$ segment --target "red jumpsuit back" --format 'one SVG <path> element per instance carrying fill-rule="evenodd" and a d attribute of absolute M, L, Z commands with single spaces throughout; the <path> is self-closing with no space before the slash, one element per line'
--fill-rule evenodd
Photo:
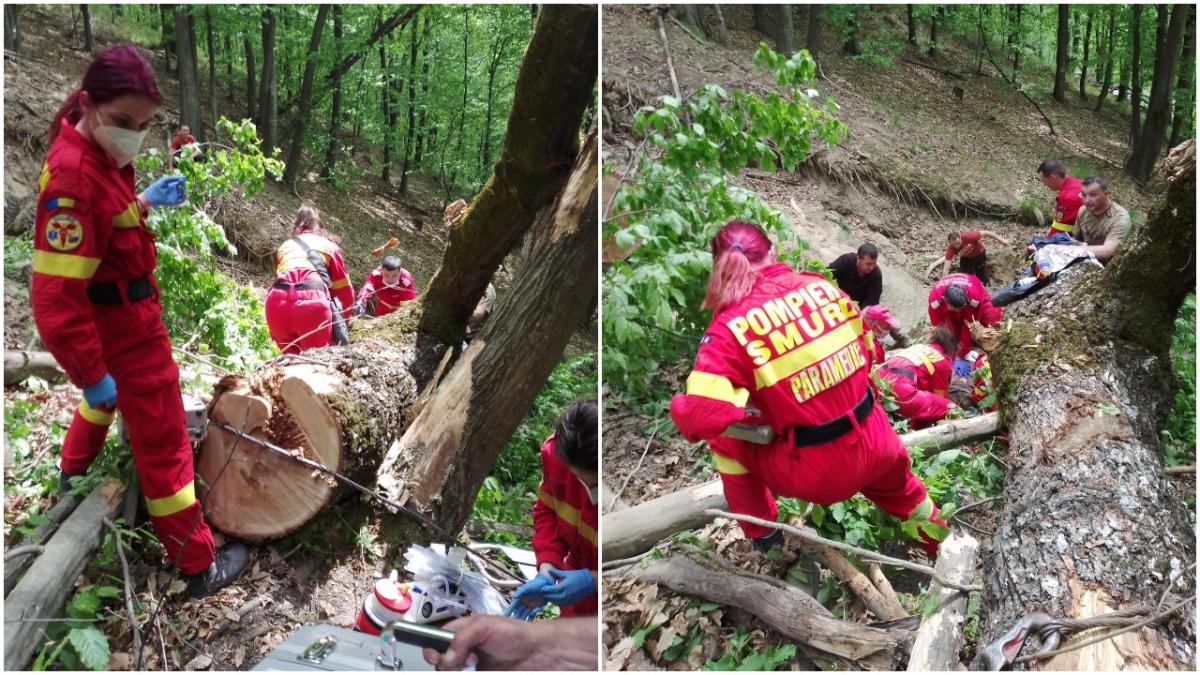
<path fill-rule="evenodd" d="M 973 274 L 955 273 L 943 277 L 936 282 L 928 297 L 928 314 L 931 326 L 948 325 L 960 341 L 956 357 L 964 357 L 971 349 L 973 341 L 968 325 L 970 321 L 976 321 L 986 326 L 997 324 L 1002 317 L 1002 308 L 993 307 L 989 294 L 980 281 Z M 967 297 L 966 305 L 958 311 L 953 311 L 944 298 L 946 289 L 953 285 L 957 285 L 963 288 Z"/>
<path fill-rule="evenodd" d="M 268 295 L 265 308 L 266 321 L 272 338 L 284 353 L 295 353 L 332 344 L 332 311 L 330 307 L 330 294 L 301 246 L 289 238 L 276 251 L 277 277 Z M 307 232 L 299 235 L 309 247 L 318 252 L 325 261 L 332 284 L 332 296 L 338 299 L 343 309 L 344 318 L 348 321 L 355 296 L 346 272 L 340 248 L 326 237 Z"/>
<path fill-rule="evenodd" d="M 596 572 L 598 568 L 597 534 L 598 516 L 597 506 L 591 502 L 587 490 L 566 464 L 559 459 L 555 451 L 555 437 L 553 433 L 541 446 L 543 478 L 533 510 L 534 534 L 532 542 L 538 568 L 546 562 L 561 570 L 587 569 Z M 561 617 L 597 615 L 597 594 L 593 594 L 575 604 L 560 608 Z"/>
<path fill-rule="evenodd" d="M 909 420 L 911 429 L 921 429 L 944 418 L 952 404 L 946 396 L 952 371 L 951 362 L 943 352 L 941 347 L 935 344 L 920 344 L 902 350 L 893 352 L 887 360 L 875 368 L 874 373 L 881 379 L 889 381 L 896 401 L 899 406 L 898 413 Z"/>

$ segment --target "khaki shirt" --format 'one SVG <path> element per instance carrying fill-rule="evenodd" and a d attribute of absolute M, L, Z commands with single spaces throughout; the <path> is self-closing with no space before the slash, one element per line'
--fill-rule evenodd
<path fill-rule="evenodd" d="M 1080 209 L 1075 226 L 1074 238 L 1089 245 L 1102 245 L 1111 238 L 1115 238 L 1115 242 L 1119 244 L 1128 234 L 1131 227 L 1131 220 L 1127 210 L 1115 202 L 1110 202 L 1110 206 L 1102 215 L 1097 216 L 1085 207 Z"/>

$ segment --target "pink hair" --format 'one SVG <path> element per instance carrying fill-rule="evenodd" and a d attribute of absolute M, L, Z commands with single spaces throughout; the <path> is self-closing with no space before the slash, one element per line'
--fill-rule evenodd
<path fill-rule="evenodd" d="M 721 228 L 710 243 L 714 262 L 702 308 L 718 311 L 745 298 L 753 286 L 755 275 L 752 266 L 762 262 L 770 253 L 773 244 L 757 225 L 739 221 L 731 221 Z"/>
<path fill-rule="evenodd" d="M 870 327 L 877 332 L 882 332 L 875 329 L 876 325 L 883 327 L 883 332 L 889 332 L 900 327 L 900 321 L 894 317 L 886 306 L 878 305 L 873 305 L 866 308 L 863 312 L 863 317 Z"/>
<path fill-rule="evenodd" d="M 148 61 L 137 48 L 131 45 L 117 45 L 105 49 L 90 62 L 84 74 L 80 87 L 68 96 L 55 115 L 48 131 L 48 141 L 52 143 L 57 136 L 63 120 L 76 125 L 83 114 L 80 102 L 81 92 L 86 92 L 94 104 L 104 103 L 128 94 L 143 96 L 156 105 L 161 104 L 163 99 L 157 87 L 153 71 Z"/>

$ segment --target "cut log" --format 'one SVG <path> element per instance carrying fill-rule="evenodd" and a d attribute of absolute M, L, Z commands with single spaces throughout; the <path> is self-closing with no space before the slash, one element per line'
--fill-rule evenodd
<path fill-rule="evenodd" d="M 695 528 L 710 522 L 712 518 L 704 513 L 706 509 L 726 509 L 727 505 L 720 480 L 714 481 L 656 498 L 621 511 L 620 515 L 605 519 L 602 549 L 605 559 L 618 559 L 631 557 L 645 551 L 664 538 L 678 532 Z M 901 436 L 902 442 L 913 452 L 928 452 L 985 438 L 995 433 L 999 427 L 998 413 L 989 413 L 972 418 L 945 423 Z"/>
<path fill-rule="evenodd" d="M 13 351 L 4 351 L 4 386 L 14 386 L 23 382 L 31 376 L 35 376 L 54 383 L 61 383 L 67 380 L 66 375 L 52 355 L 47 352 Z"/>
<path fill-rule="evenodd" d="M 945 588 L 935 581 L 929 592 L 938 598 L 939 603 L 935 612 L 923 619 L 915 639 L 907 668 L 908 672 L 958 671 L 958 656 L 964 637 L 963 627 L 966 619 L 967 593 Z M 972 583 L 975 572 L 975 563 L 979 542 L 969 535 L 954 533 L 941 543 L 935 568 L 938 575 L 953 582 L 966 585 Z"/>
<path fill-rule="evenodd" d="M 47 522 L 37 527 L 30 538 L 28 543 L 35 544 L 44 544 L 54 533 L 62 522 L 71 515 L 83 499 L 79 497 L 67 495 L 58 500 L 55 504 L 47 513 Z M 4 593 L 6 597 L 15 586 L 19 577 L 35 560 L 36 556 L 28 556 L 16 561 L 4 563 Z"/>
<path fill-rule="evenodd" d="M 218 384 L 209 408 L 209 417 L 310 459 L 361 484 L 373 483 L 374 471 L 388 444 L 402 433 L 408 421 L 408 410 L 416 398 L 416 384 L 406 365 L 412 353 L 375 340 L 344 347 L 308 351 L 292 365 L 264 367 L 248 378 L 228 376 Z M 337 481 L 214 425 L 201 445 L 196 463 L 206 518 L 211 526 L 240 539 L 257 543 L 289 534 L 303 525 L 345 490 Z"/>
<path fill-rule="evenodd" d="M 627 568 L 640 580 L 665 586 L 675 592 L 742 609 L 756 616 L 771 628 L 788 637 L 839 659 L 857 663 L 872 669 L 893 670 L 911 642 L 912 632 L 908 630 L 875 628 L 836 619 L 813 598 L 796 587 L 774 578 L 755 574 L 732 566 L 711 554 L 692 547 L 683 547 L 665 558 L 654 561 L 644 568 L 637 566 Z"/>
<path fill-rule="evenodd" d="M 67 519 L 46 545 L 46 550 L 32 565 L 10 594 L 5 598 L 4 613 L 4 659 L 5 671 L 24 670 L 41 643 L 46 619 L 61 615 L 61 609 L 75 582 L 101 541 L 104 517 L 112 519 L 119 507 L 124 488 L 121 482 L 115 479 L 108 479 L 95 489 Z"/>
<path fill-rule="evenodd" d="M 1033 301 L 1006 307 L 1006 333 L 991 356 L 1001 403 L 1009 423 L 1009 464 L 996 534 L 980 554 L 986 559 L 980 630 L 981 642 L 996 640 L 1027 612 L 1082 619 L 1142 604 L 1156 606 L 1168 587 L 1181 598 L 1195 594 L 1195 518 L 1185 501 L 1195 495 L 1194 483 L 1170 478 L 1162 468 L 1160 432 L 1175 396 L 1170 353 L 1173 327 L 1181 302 L 1195 290 L 1195 162 L 1168 187 L 1165 199 L 1124 241 L 1105 269 L 1079 265 L 1067 269 Z M 1038 663 L 1043 670 L 1195 670 L 1195 614 L 1187 611 L 1163 625 L 1124 634 Z M 1026 649 L 1037 650 L 1036 639 Z"/>
<path fill-rule="evenodd" d="M 885 601 L 891 609 L 891 612 L 898 617 L 907 616 L 907 612 L 901 604 L 892 585 L 883 572 L 879 564 L 875 563 L 869 563 L 867 575 L 873 584 L 883 597 Z"/>

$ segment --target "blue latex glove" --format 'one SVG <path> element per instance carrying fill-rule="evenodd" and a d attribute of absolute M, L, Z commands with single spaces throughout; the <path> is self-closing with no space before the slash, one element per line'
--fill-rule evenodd
<path fill-rule="evenodd" d="M 959 357 L 954 360 L 952 368 L 955 375 L 960 376 L 969 376 L 972 371 L 972 366 L 966 359 Z"/>
<path fill-rule="evenodd" d="M 546 574 L 538 574 L 531 580 L 519 587 L 504 615 L 526 621 L 530 620 L 546 602 L 544 591 L 554 586 L 554 581 Z"/>
<path fill-rule="evenodd" d="M 548 573 L 559 583 L 541 593 L 543 598 L 561 607 L 572 605 L 596 593 L 595 583 L 589 571 L 585 569 L 563 571 L 551 568 Z"/>
<path fill-rule="evenodd" d="M 166 206 L 175 206 L 180 204 L 184 201 L 186 188 L 186 179 L 182 176 L 163 176 L 151 184 L 143 193 L 151 207 Z"/>
<path fill-rule="evenodd" d="M 94 409 L 105 407 L 111 410 L 116 406 L 116 385 L 114 380 L 111 375 L 106 373 L 102 379 L 97 383 L 83 389 L 83 395 L 88 405 Z"/>

